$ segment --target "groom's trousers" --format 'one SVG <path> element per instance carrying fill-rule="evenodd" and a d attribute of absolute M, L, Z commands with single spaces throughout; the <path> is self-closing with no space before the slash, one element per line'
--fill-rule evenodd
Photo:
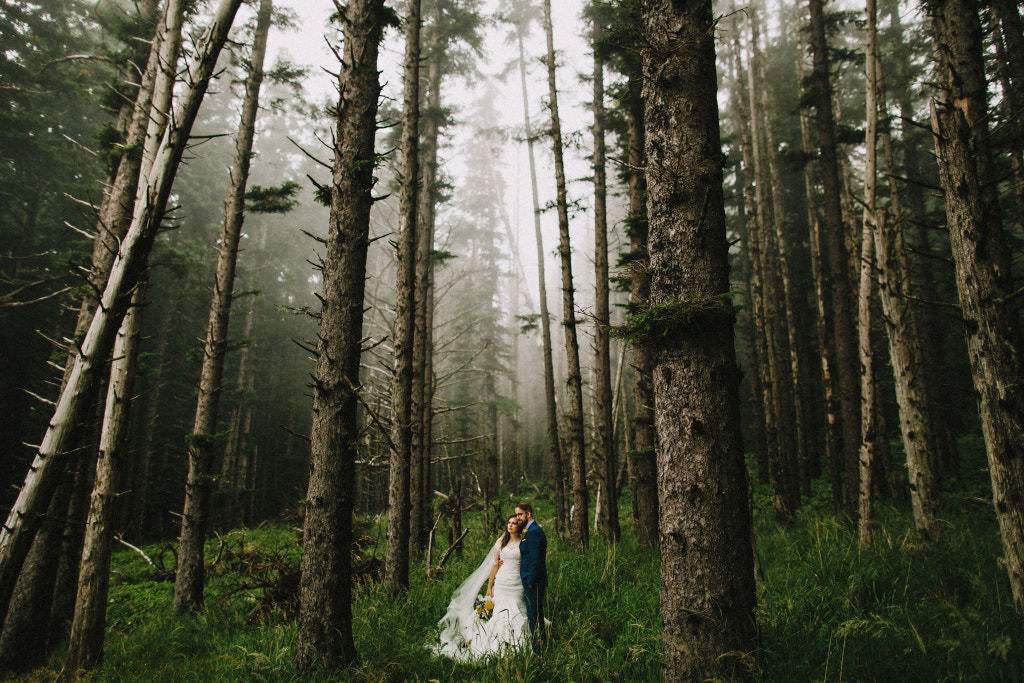
<path fill-rule="evenodd" d="M 544 602 L 546 590 L 546 586 L 533 585 L 533 588 L 524 586 L 527 616 L 531 632 L 531 638 L 534 649 L 538 646 L 538 642 L 542 640 L 544 636 Z"/>

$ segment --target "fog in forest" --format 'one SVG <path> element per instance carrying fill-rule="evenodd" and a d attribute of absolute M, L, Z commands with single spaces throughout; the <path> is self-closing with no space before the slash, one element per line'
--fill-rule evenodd
<path fill-rule="evenodd" d="M 522 450 L 536 472 L 542 468 L 543 410 L 537 327 L 515 317 L 538 315 L 537 255 L 517 53 L 510 25 L 499 20 L 496 3 L 480 3 L 473 8 L 480 18 L 472 43 L 455 41 L 459 72 L 444 76 L 442 99 L 451 114 L 440 139 L 445 200 L 438 205 L 436 249 L 451 255 L 438 275 L 438 331 L 445 339 L 438 350 L 439 397 L 445 404 L 442 431 L 473 420 L 454 408 L 487 400 L 477 389 L 484 375 L 495 374 L 501 400 L 522 410 Z M 291 25 L 271 31 L 268 68 L 285 63 L 304 71 L 289 84 L 265 84 L 249 184 L 268 188 L 291 180 L 302 185 L 296 206 L 288 214 L 248 215 L 242 233 L 226 378 L 238 373 L 241 350 L 251 344 L 256 356 L 253 391 L 259 407 L 251 441 L 260 447 L 264 481 L 281 483 L 263 491 L 260 509 L 271 514 L 301 500 L 308 428 L 308 380 L 313 364 L 301 347 L 314 338 L 319 275 L 313 267 L 326 226 L 328 211 L 314 200 L 315 186 L 329 182 L 331 123 L 325 112 L 335 98 L 337 30 L 328 27 L 329 4 L 277 3 Z M 153 362 L 139 381 L 155 385 L 139 392 L 137 403 L 148 407 L 153 424 L 143 427 L 139 410 L 134 411 L 136 438 L 150 439 L 167 474 L 156 478 L 168 499 L 155 507 L 173 509 L 180 494 L 184 441 L 209 297 L 240 98 L 237 61 L 212 86 L 195 125 L 199 141 L 191 147 L 173 190 L 177 208 L 155 251 L 142 354 Z M 553 9 L 565 136 L 578 307 L 586 336 L 593 307 L 593 224 L 588 111 L 592 64 L 581 3 L 558 2 Z M 371 350 L 364 361 L 367 386 L 381 399 L 387 392 L 395 278 L 393 249 L 397 204 L 394 182 L 396 124 L 400 124 L 402 34 L 389 28 L 381 52 L 380 153 L 389 152 L 378 169 L 377 195 L 391 195 L 374 205 L 367 285 L 366 337 Z M 549 303 L 557 310 L 558 238 L 550 144 L 540 137 L 535 144 Z M 545 129 L 547 85 L 543 63 L 544 38 L 539 18 L 531 26 L 525 45 L 529 110 L 535 131 Z M 43 407 L 9 385 L 20 412 L 33 411 L 3 431 L 17 459 L 8 460 L 10 482 L 19 482 L 31 451 L 15 445 L 16 440 L 31 442 L 45 420 Z M 622 187 L 613 185 L 611 254 L 626 250 Z M 442 447 L 446 456 L 482 450 L 482 443 Z M 163 511 L 144 523 L 167 532 L 173 520 Z M 228 415 L 241 390 L 226 387 L 221 415 Z M 552 323 L 555 354 L 562 353 L 557 312 Z M 252 21 L 252 9 L 243 6 L 239 21 Z M 250 311 L 256 322 L 251 334 L 244 331 Z M 514 366 L 508 359 L 514 344 L 520 356 Z M 81 237 L 68 228 L 60 242 Z"/>
<path fill-rule="evenodd" d="M 31 596 L 29 570 L 64 558 L 87 567 L 92 528 L 128 547 L 175 543 L 174 613 L 203 605 L 202 542 L 235 529 L 284 524 L 342 549 L 376 535 L 385 587 L 409 591 L 409 563 L 461 546 L 462 511 L 482 514 L 487 535 L 522 497 L 544 501 L 545 524 L 567 553 L 623 539 L 659 555 L 661 628 L 686 642 L 685 614 L 736 609 L 742 626 L 707 648 L 742 649 L 753 643 L 755 611 L 766 590 L 755 534 L 783 533 L 812 513 L 833 515 L 862 549 L 881 544 L 877 520 L 899 513 L 917 547 L 935 549 L 965 509 L 981 505 L 990 538 L 999 536 L 1003 610 L 1024 620 L 1021 255 L 1024 251 L 1024 43 L 1018 5 L 1004 0 L 757 3 L 548 0 L 556 69 L 549 71 L 544 3 L 527 0 L 422 0 L 416 107 L 407 104 L 410 1 L 351 0 L 344 20 L 382 34 L 372 67 L 347 62 L 342 5 L 306 0 L 218 1 L 9 1 L 0 11 L 0 471 L 7 524 L 0 535 L 0 614 L 11 614 L 0 636 L 0 672 L 7 668 Z M 355 661 L 346 642 L 326 656 L 311 643 L 306 596 L 294 664 Z M 354 135 L 337 137 L 378 82 L 372 152 Z M 318 566 L 350 601 L 351 568 L 306 547 L 306 580 Z M 685 591 L 686 565 L 730 599 L 709 606 Z M 665 672 L 691 656 L 666 636 Z M 356 380 L 338 370 L 346 349 L 358 358 Z M 338 314 L 354 315 L 360 335 L 329 322 Z M 369 213 L 367 238 L 350 230 L 364 205 Z M 65 569 L 60 580 L 73 599 L 77 568 Z M 1005 659 L 1015 643 L 978 646 Z M 320 513 L 334 537 L 313 535 Z M 554 78 L 559 116 L 552 120 L 550 78 Z"/>

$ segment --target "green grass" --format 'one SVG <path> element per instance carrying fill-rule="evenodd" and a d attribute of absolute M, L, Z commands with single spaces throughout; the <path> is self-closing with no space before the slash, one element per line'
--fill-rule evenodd
<path fill-rule="evenodd" d="M 377 584 L 362 581 L 355 591 L 353 628 L 361 662 L 334 675 L 299 676 L 292 668 L 295 620 L 278 610 L 266 622 L 251 621 L 261 591 L 232 591 L 241 583 L 275 577 L 274 567 L 296 566 L 300 553 L 288 524 L 232 533 L 222 545 L 215 539 L 208 547 L 208 562 L 221 555 L 208 580 L 206 612 L 179 620 L 170 616 L 171 582 L 154 580 L 155 571 L 129 550 L 115 554 L 104 665 L 89 681 L 513 681 L 649 681 L 661 679 L 658 554 L 635 545 L 627 496 L 623 496 L 624 539 L 615 547 L 595 538 L 586 554 L 575 554 L 553 532 L 553 503 L 545 498 L 534 500 L 538 518 L 549 531 L 549 590 L 546 610 L 553 624 L 552 640 L 540 656 L 519 653 L 474 666 L 431 657 L 426 647 L 454 589 L 476 567 L 498 530 L 482 532 L 482 512 L 469 513 L 464 556 L 451 558 L 439 579 L 427 583 L 422 562 L 414 565 L 409 594 L 397 599 Z M 765 578 L 758 595 L 759 644 L 745 659 L 753 681 L 1020 681 L 1024 675 L 1024 647 L 1013 616 L 997 526 L 990 507 L 978 501 L 986 497 L 983 464 L 976 442 L 965 444 L 965 477 L 946 495 L 944 536 L 939 544 L 926 544 L 914 533 L 910 512 L 879 503 L 874 547 L 860 552 L 855 529 L 831 514 L 828 490 L 820 485 L 788 529 L 775 525 L 770 489 L 755 489 L 755 530 Z M 55 680 L 63 656 L 60 651 L 47 666 L 19 680 Z M 382 539 L 380 518 L 363 520 L 367 533 Z"/>

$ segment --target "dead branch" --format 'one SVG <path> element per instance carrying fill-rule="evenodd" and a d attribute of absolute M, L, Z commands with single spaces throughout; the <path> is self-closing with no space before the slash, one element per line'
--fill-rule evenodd
<path fill-rule="evenodd" d="M 471 527 L 467 527 L 462 533 L 449 547 L 442 555 L 437 565 L 434 570 L 435 574 L 439 572 L 450 556 L 454 549 L 458 547 L 461 542 L 468 533 Z"/>
<path fill-rule="evenodd" d="M 79 228 L 68 221 L 64 220 L 63 222 L 65 226 L 81 235 L 90 240 L 95 240 L 98 236 L 97 234 L 89 232 L 83 229 Z"/>
<path fill-rule="evenodd" d="M 70 286 L 32 300 L 24 301 L 13 301 L 0 303 L 0 308 L 10 308 L 26 306 L 41 302 L 58 296 L 72 290 Z"/>
<path fill-rule="evenodd" d="M 1004 298 L 1004 302 L 1009 303 L 1022 296 L 1024 296 L 1024 286 L 1016 291 Z"/>
<path fill-rule="evenodd" d="M 486 403 L 483 401 L 476 402 L 455 406 L 443 407 L 439 407 L 433 410 L 433 414 L 436 416 L 447 414 L 474 407 Z"/>
<path fill-rule="evenodd" d="M 211 568 L 212 567 L 216 566 L 220 561 L 223 555 L 224 550 L 226 545 L 226 539 L 222 537 L 218 532 L 214 531 L 214 534 L 217 538 L 219 542 L 219 546 L 217 555 L 214 560 L 211 564 Z"/>
<path fill-rule="evenodd" d="M 307 443 L 311 441 L 311 436 L 307 435 L 300 434 L 292 430 L 285 425 L 281 425 L 282 429 L 293 436 L 305 440 Z"/>
<path fill-rule="evenodd" d="M 99 158 L 99 155 L 96 151 L 89 148 L 65 133 L 63 136 L 66 140 L 86 153 L 95 158 Z"/>
<path fill-rule="evenodd" d="M 286 139 L 290 142 L 306 156 L 311 160 L 329 170 L 332 170 L 332 165 L 318 158 L 308 151 L 291 137 L 286 135 Z"/>
<path fill-rule="evenodd" d="M 154 562 L 147 556 L 145 552 L 138 547 L 131 544 L 126 541 L 124 541 L 120 534 L 115 534 L 114 539 L 142 557 L 147 564 L 155 569 L 157 568 Z"/>
<path fill-rule="evenodd" d="M 443 513 L 439 512 L 432 526 L 428 535 L 428 546 L 426 552 L 426 577 L 428 581 L 433 577 L 434 573 L 432 566 L 432 557 L 433 543 L 435 536 L 437 526 Z"/>
<path fill-rule="evenodd" d="M 452 456 L 446 456 L 430 460 L 432 465 L 448 461 L 471 458 L 479 455 L 486 451 L 482 450 L 473 451 L 473 452 Z"/>
<path fill-rule="evenodd" d="M 51 400 L 41 396 L 25 388 L 22 388 L 22 392 L 23 391 L 34 398 L 47 405 L 51 406 L 56 406 L 55 402 Z"/>
<path fill-rule="evenodd" d="M 488 439 L 494 436 L 493 434 L 486 434 L 477 436 L 460 439 L 440 439 L 432 441 L 434 446 L 440 445 L 447 446 L 466 443 L 470 443 L 484 439 Z M 463 456 L 454 456 L 432 461 L 433 462 L 437 462 Z"/>
<path fill-rule="evenodd" d="M 398 450 L 391 439 L 390 430 L 385 427 L 376 413 L 367 403 L 348 377 L 344 377 L 346 382 L 356 397 L 359 402 L 363 405 L 371 419 L 383 433 L 390 449 L 394 452 Z"/>

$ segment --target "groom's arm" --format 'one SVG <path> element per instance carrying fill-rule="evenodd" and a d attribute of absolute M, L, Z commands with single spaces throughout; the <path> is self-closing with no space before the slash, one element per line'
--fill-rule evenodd
<path fill-rule="evenodd" d="M 539 581 L 543 573 L 546 577 L 546 565 L 547 545 L 546 534 L 538 527 L 539 532 L 534 550 L 535 560 L 535 576 L 537 581 Z"/>
<path fill-rule="evenodd" d="M 531 534 L 527 534 L 523 541 L 526 546 L 525 550 L 522 554 L 522 576 L 524 584 L 529 587 L 533 585 L 536 580 L 537 574 L 538 551 L 537 544 L 538 539 L 535 539 Z"/>

